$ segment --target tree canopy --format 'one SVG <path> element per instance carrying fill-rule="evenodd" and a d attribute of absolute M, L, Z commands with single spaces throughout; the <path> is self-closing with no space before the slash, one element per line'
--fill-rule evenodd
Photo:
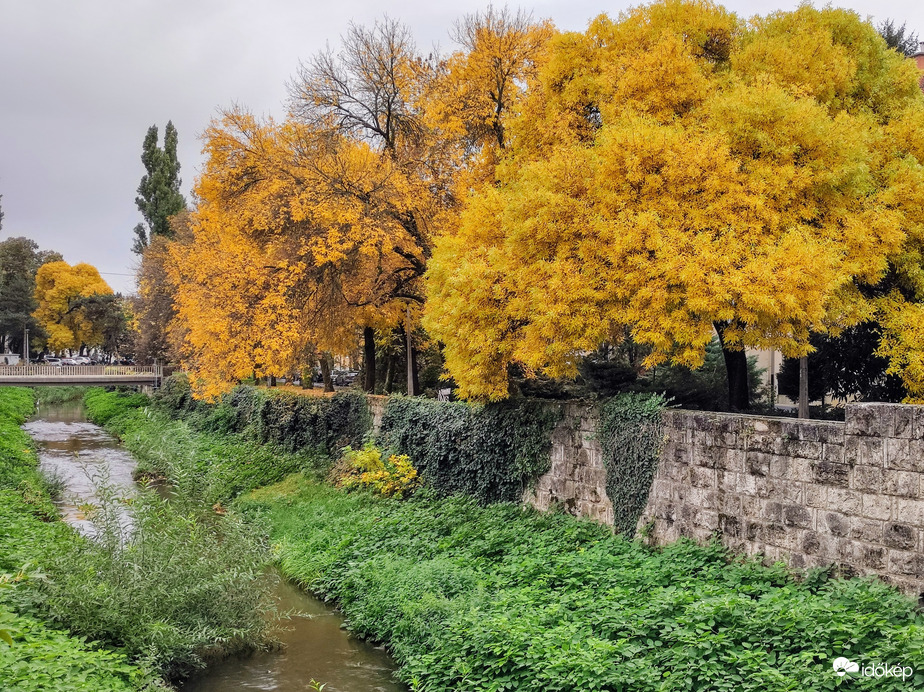
<path fill-rule="evenodd" d="M 695 367 L 702 363 L 706 347 L 717 330 L 726 349 L 773 348 L 793 357 L 809 353 L 811 332 L 833 333 L 878 314 L 895 337 L 892 361 L 910 383 L 915 378 L 911 351 L 900 365 L 916 321 L 907 311 L 920 309 L 920 251 L 924 153 L 918 150 L 924 105 L 914 66 L 886 46 L 874 29 L 849 11 L 806 7 L 745 22 L 713 3 L 669 0 L 629 10 L 614 20 L 602 15 L 582 34 L 564 34 L 553 40 L 548 61 L 510 129 L 513 146 L 497 169 L 497 184 L 477 189 L 468 198 L 458 228 L 437 240 L 428 275 L 427 329 L 445 344 L 446 363 L 464 395 L 494 399 L 507 396 L 507 368 L 512 364 L 554 376 L 574 373 L 578 359 L 628 326 L 635 341 L 651 348 L 647 365 L 668 361 Z M 914 298 L 867 299 L 857 287 L 879 282 L 889 269 L 902 275 Z"/>
<path fill-rule="evenodd" d="M 96 268 L 86 263 L 80 263 L 72 266 L 62 260 L 43 264 L 37 271 L 36 278 L 35 299 L 39 305 L 33 314 L 47 334 L 47 346 L 52 350 L 77 349 L 83 346 L 102 346 L 106 336 L 106 322 L 109 318 L 107 311 L 100 307 L 109 301 L 103 297 L 112 295 L 112 290 L 100 276 Z"/>
<path fill-rule="evenodd" d="M 172 231 L 169 224 L 169 218 L 186 208 L 186 201 L 180 191 L 181 181 L 179 177 L 180 164 L 177 155 L 178 134 L 171 120 L 167 122 L 165 129 L 163 149 L 158 144 L 158 129 L 156 125 L 149 127 L 143 142 L 141 159 L 146 171 L 139 185 L 135 202 L 144 219 L 144 223 L 138 223 L 134 229 L 135 237 L 133 251 L 140 255 L 156 235 L 172 237 Z"/>

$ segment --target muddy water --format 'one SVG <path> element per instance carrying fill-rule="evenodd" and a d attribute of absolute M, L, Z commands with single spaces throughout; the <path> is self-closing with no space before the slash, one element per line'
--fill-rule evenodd
<path fill-rule="evenodd" d="M 392 681 L 393 663 L 385 652 L 348 636 L 341 628 L 342 618 L 322 602 L 309 596 L 290 583 L 282 581 L 276 591 L 280 612 L 294 610 L 300 613 L 281 623 L 284 629 L 276 635 L 286 646 L 283 652 L 258 654 L 244 659 L 224 661 L 202 677 L 189 680 L 182 687 L 182 692 L 225 692 L 233 690 L 277 690 L 283 692 L 313 690 L 311 680 L 324 684 L 324 692 L 395 692 L 406 689 Z"/>
<path fill-rule="evenodd" d="M 341 629 L 342 619 L 332 608 L 283 580 L 277 580 L 276 596 L 279 612 L 298 613 L 283 621 L 275 637 L 283 646 L 282 650 L 222 662 L 181 686 L 182 692 L 223 692 L 252 690 L 290 692 L 313 691 L 312 680 L 324 685 L 323 692 L 400 692 L 406 688 L 391 680 L 395 665 L 383 650 L 354 639 Z M 81 402 L 40 406 L 36 415 L 23 427 L 37 443 L 41 469 L 65 482 L 65 491 L 57 504 L 64 518 L 91 536 L 94 528 L 79 508 L 95 499 L 94 478 L 106 479 L 109 486 L 126 495 L 135 491 L 132 476 L 136 464 L 131 454 L 119 446 L 115 438 L 87 420 Z"/>
<path fill-rule="evenodd" d="M 65 489 L 56 503 L 64 519 L 78 528 L 81 532 L 91 535 L 95 532 L 92 523 L 88 521 L 81 507 L 97 501 L 97 488 L 103 483 L 120 495 L 130 496 L 135 490 L 132 476 L 136 463 L 130 453 L 119 446 L 117 441 L 102 428 L 87 421 L 81 401 L 39 406 L 37 414 L 22 427 L 37 443 L 41 471 L 63 483 Z"/>

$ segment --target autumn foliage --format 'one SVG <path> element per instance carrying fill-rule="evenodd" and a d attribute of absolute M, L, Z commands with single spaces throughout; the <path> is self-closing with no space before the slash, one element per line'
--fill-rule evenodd
<path fill-rule="evenodd" d="M 849 11 L 808 7 L 746 21 L 709 1 L 666 0 L 593 21 L 585 33 L 558 33 L 550 23 L 493 8 L 461 19 L 451 32 L 460 49 L 443 57 L 419 54 L 407 28 L 388 18 L 370 27 L 350 26 L 338 46 L 304 62 L 290 84 L 290 113 L 279 122 L 231 108 L 204 133 L 205 167 L 195 186 L 196 208 L 188 218 L 189 235 L 167 244 L 163 267 L 175 291 L 173 333 L 183 335 L 182 356 L 199 394 L 212 398 L 251 373 L 282 376 L 317 352 L 351 353 L 363 334 L 368 341 L 421 325 L 442 345 L 447 370 L 465 397 L 496 399 L 507 396 L 510 366 L 530 374 L 572 375 L 584 354 L 627 335 L 648 350 L 647 366 L 667 361 L 695 367 L 717 331 L 727 354 L 750 348 L 775 349 L 790 357 L 808 353 L 810 333 L 832 333 L 874 319 L 884 327 L 881 349 L 912 395 L 924 396 L 921 344 L 924 243 L 924 102 L 913 63 L 888 48 L 874 28 Z"/>
<path fill-rule="evenodd" d="M 62 260 L 42 265 L 37 271 L 35 297 L 38 304 L 34 316 L 47 333 L 47 347 L 54 351 L 79 348 L 83 346 L 101 346 L 104 340 L 103 325 L 94 316 L 92 309 L 85 299 L 97 296 L 112 296 L 112 290 L 92 265 L 81 263 L 72 266 Z"/>
<path fill-rule="evenodd" d="M 650 346 L 649 366 L 666 360 L 696 366 L 717 329 L 726 348 L 770 348 L 794 357 L 808 352 L 810 332 L 833 332 L 876 315 L 903 314 L 921 294 L 918 288 L 922 160 L 908 150 L 909 130 L 924 108 L 913 65 L 886 46 L 873 28 L 848 11 L 805 8 L 746 23 L 710 2 L 663 2 L 631 10 L 614 21 L 602 15 L 583 33 L 556 38 L 541 77 L 511 129 L 518 144 L 498 169 L 497 183 L 470 195 L 457 229 L 438 240 L 428 276 L 427 329 L 446 344 L 447 365 L 465 395 L 495 399 L 507 396 L 507 365 L 553 375 L 574 374 L 577 359 L 628 326 L 635 341 Z M 901 288 L 886 301 L 866 296 L 859 288 L 878 284 L 890 272 L 902 272 Z M 911 322 L 895 317 L 883 348 L 901 354 L 901 325 Z M 895 361 L 911 387 L 916 379 L 911 369 Z"/>

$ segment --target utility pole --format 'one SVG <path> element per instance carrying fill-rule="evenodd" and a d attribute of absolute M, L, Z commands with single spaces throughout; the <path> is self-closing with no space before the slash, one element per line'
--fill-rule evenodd
<path fill-rule="evenodd" d="M 23 360 L 25 365 L 29 365 L 29 328 L 24 328 Z"/>

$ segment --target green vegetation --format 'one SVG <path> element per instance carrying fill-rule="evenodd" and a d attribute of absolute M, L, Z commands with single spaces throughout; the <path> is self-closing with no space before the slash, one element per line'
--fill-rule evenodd
<path fill-rule="evenodd" d="M 278 486 L 257 491 L 239 501 L 243 510 L 270 523 L 283 572 L 314 592 L 338 602 L 354 634 L 387 643 L 401 666 L 399 675 L 416 691 L 481 690 L 553 691 L 646 690 L 829 690 L 856 684 L 832 675 L 833 658 L 849 654 L 871 661 L 924 661 L 924 616 L 903 596 L 877 581 L 828 579 L 822 572 L 796 582 L 781 564 L 767 568 L 752 560 L 735 559 L 718 544 L 701 547 L 684 540 L 658 551 L 612 534 L 608 528 L 562 515 L 543 515 L 508 503 L 483 507 L 471 499 L 420 495 L 403 502 L 341 492 L 294 476 Z M 875 679 L 876 690 L 903 690 L 924 682 L 924 674 L 911 681 Z"/>
<path fill-rule="evenodd" d="M 624 394 L 602 402 L 599 408 L 599 420 L 597 435 L 602 451 L 604 464 L 606 468 L 606 491 L 613 505 L 615 529 L 629 538 L 633 537 L 638 520 L 646 505 L 656 469 L 663 438 L 662 412 L 666 402 L 660 395 Z"/>
<path fill-rule="evenodd" d="M 382 421 L 381 442 L 384 447 L 409 456 L 421 474 L 423 483 L 442 495 L 461 493 L 477 498 L 480 502 L 518 501 L 526 489 L 548 470 L 551 432 L 563 413 L 559 406 L 528 400 L 522 400 L 479 406 L 466 403 L 448 403 L 412 397 L 392 397 L 388 401 Z"/>
<path fill-rule="evenodd" d="M 154 405 L 172 416 L 182 418 L 197 430 L 225 433 L 240 433 L 257 443 L 274 445 L 287 452 L 304 452 L 335 458 L 346 445 L 359 446 L 370 429 L 372 421 L 365 395 L 355 391 L 343 391 L 329 397 L 307 396 L 289 392 L 268 391 L 249 386 L 238 386 L 214 405 L 192 400 L 189 383 L 185 375 L 176 375 L 167 379 L 154 397 Z"/>
<path fill-rule="evenodd" d="M 88 390 L 87 387 L 71 386 L 50 386 L 48 387 L 38 387 L 34 389 L 35 393 L 35 399 L 39 405 L 48 405 L 81 400 Z"/>
<path fill-rule="evenodd" d="M 177 414 L 177 409 L 165 409 L 161 401 L 142 409 L 149 400 L 114 392 L 108 392 L 99 389 L 88 392 L 85 403 L 89 417 L 117 435 L 138 460 L 139 474 L 168 479 L 173 488 L 185 498 L 211 505 L 222 503 L 252 489 L 277 482 L 294 472 L 307 471 L 321 477 L 327 473 L 330 463 L 329 457 L 310 446 L 298 452 L 291 452 L 272 444 L 263 444 L 255 439 L 248 424 L 242 426 L 246 434 L 229 434 L 209 431 L 218 426 L 215 421 L 227 421 L 239 415 L 226 405 L 186 409 L 188 420 L 178 420 L 168 416 L 167 411 Z M 227 415 L 231 409 L 235 416 Z"/>
<path fill-rule="evenodd" d="M 262 574 L 269 556 L 257 532 L 235 515 L 205 514 L 201 505 L 183 502 L 181 497 L 166 502 L 153 491 L 138 492 L 126 506 L 111 488 L 98 489 L 102 502 L 88 514 L 97 532 L 93 540 L 70 540 L 42 557 L 41 566 L 46 578 L 34 584 L 35 600 L 41 611 L 76 633 L 120 648 L 132 658 L 171 680 L 199 670 L 211 659 L 257 648 L 265 643 L 266 622 L 263 615 L 269 607 L 266 581 Z"/>
<path fill-rule="evenodd" d="M 204 665 L 209 659 L 264 645 L 267 624 L 262 615 L 270 608 L 264 568 L 269 557 L 260 533 L 233 512 L 220 515 L 187 496 L 179 495 L 167 503 L 151 490 L 124 499 L 103 483 L 97 490 L 100 500 L 87 510 L 97 532 L 93 540 L 86 539 L 58 520 L 38 471 L 30 441 L 19 426 L 33 408 L 33 392 L 23 389 L 0 389 L 0 554 L 0 573 L 25 573 L 14 589 L 0 590 L 0 627 L 11 635 L 13 646 L 0 642 L 0 667 L 10 664 L 14 690 L 121 690 L 157 685 L 158 676 L 181 677 Z M 90 389 L 87 395 L 99 417 L 111 421 L 142 414 L 146 396 Z"/>
<path fill-rule="evenodd" d="M 76 539 L 72 531 L 56 520 L 56 513 L 46 491 L 29 438 L 19 427 L 34 408 L 34 392 L 21 388 L 0 388 L 0 576 L 0 625 L 0 629 L 6 632 L 11 643 L 0 641 L 0 681 L 4 690 L 23 692 L 120 691 L 140 688 L 151 681 L 144 668 L 130 664 L 123 653 L 106 649 L 97 644 L 47 625 L 45 616 L 37 607 L 32 589 L 39 581 L 28 578 L 29 572 L 36 564 L 40 567 L 43 559 Z"/>

